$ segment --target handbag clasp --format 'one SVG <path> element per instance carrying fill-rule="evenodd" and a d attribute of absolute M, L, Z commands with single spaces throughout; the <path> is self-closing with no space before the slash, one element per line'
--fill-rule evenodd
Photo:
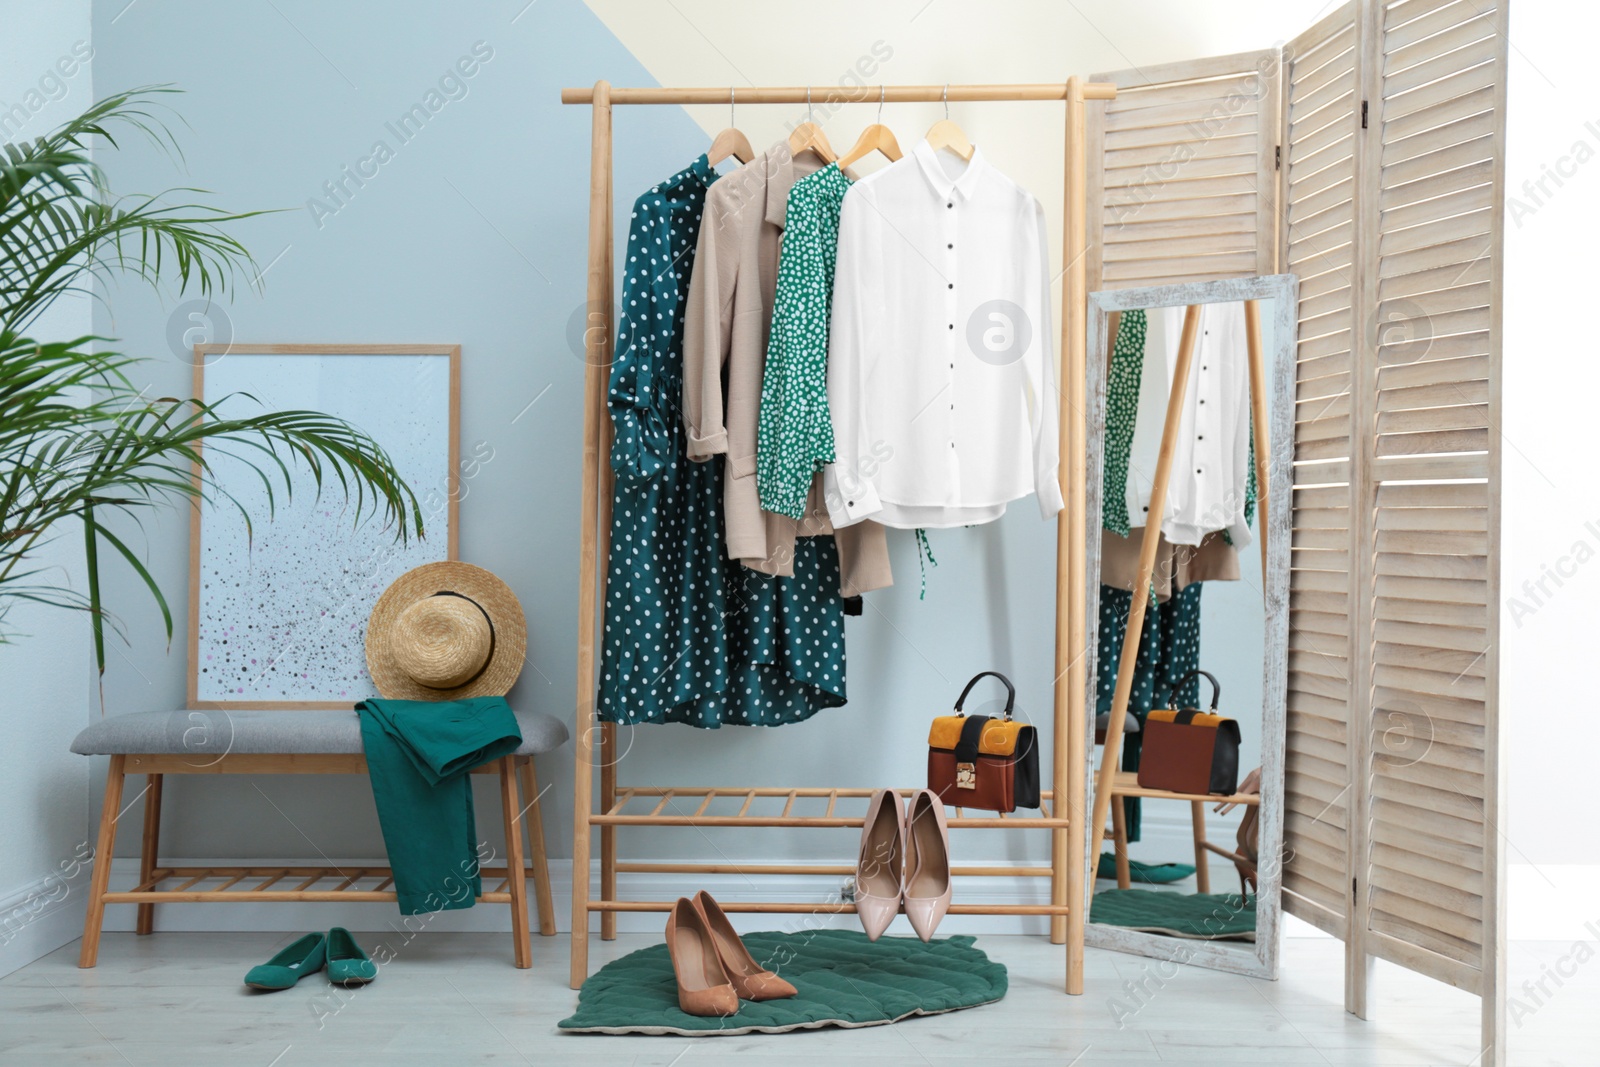
<path fill-rule="evenodd" d="M 975 764 L 969 763 L 956 763 L 956 779 L 955 784 L 957 789 L 976 790 L 977 786 L 975 768 Z"/>

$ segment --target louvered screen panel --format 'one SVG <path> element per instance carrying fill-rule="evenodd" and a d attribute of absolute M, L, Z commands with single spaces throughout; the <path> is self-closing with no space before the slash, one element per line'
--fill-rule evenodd
<path fill-rule="evenodd" d="M 1273 274 L 1273 146 L 1276 131 L 1277 63 L 1275 51 L 1269 50 L 1093 76 L 1119 85 L 1117 98 L 1090 112 L 1088 153 L 1103 166 L 1090 168 L 1091 241 L 1087 270 L 1090 289 L 1106 289 Z"/>
<path fill-rule="evenodd" d="M 1382 16 L 1381 105 L 1375 104 L 1382 164 L 1378 203 L 1376 436 L 1369 446 L 1376 491 L 1374 529 L 1368 892 L 1369 951 L 1475 990 L 1486 955 L 1485 895 L 1486 798 L 1494 797 L 1487 751 L 1496 607 L 1491 591 L 1492 469 L 1497 317 L 1492 307 L 1499 257 L 1497 162 L 1504 116 L 1498 112 L 1502 14 L 1489 0 L 1406 0 L 1386 5 Z"/>
<path fill-rule="evenodd" d="M 1288 911 L 1343 937 L 1347 919 L 1348 724 L 1351 698 L 1350 557 L 1351 382 L 1354 323 L 1351 305 L 1357 114 L 1353 8 L 1348 4 L 1284 48 L 1282 261 L 1300 277 L 1286 747 L 1284 906 Z"/>

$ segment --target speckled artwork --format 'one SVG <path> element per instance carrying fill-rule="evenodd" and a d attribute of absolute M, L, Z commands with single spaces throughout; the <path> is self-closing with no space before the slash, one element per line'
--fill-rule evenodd
<path fill-rule="evenodd" d="M 363 646 L 366 622 L 375 600 L 394 578 L 417 565 L 447 558 L 449 509 L 450 359 L 448 355 L 229 354 L 207 365 L 203 390 L 208 401 L 246 392 L 225 402 L 224 411 L 311 409 L 344 418 L 373 436 L 388 452 L 422 504 L 427 537 L 400 544 L 370 513 L 357 523 L 337 484 L 319 500 L 306 467 L 298 468 L 293 501 L 285 500 L 278 484 L 274 518 L 261 479 L 240 460 L 213 453 L 211 460 L 219 483 L 243 505 L 253 520 L 253 537 L 239 511 L 222 495 L 202 506 L 198 582 L 197 644 L 194 667 L 199 701 L 229 703 L 356 702 L 377 694 L 366 670 Z"/>

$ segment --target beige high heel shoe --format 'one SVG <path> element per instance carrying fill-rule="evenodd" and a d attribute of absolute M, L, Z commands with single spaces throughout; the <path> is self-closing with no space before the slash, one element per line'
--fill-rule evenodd
<path fill-rule="evenodd" d="M 950 906 L 952 891 L 948 839 L 948 828 L 943 801 L 931 790 L 923 789 L 911 797 L 906 837 L 906 875 L 904 883 L 904 906 L 910 923 L 921 940 L 928 942 Z"/>
<path fill-rule="evenodd" d="M 868 939 L 876 941 L 890 925 L 900 910 L 902 898 L 902 877 L 906 830 L 903 811 L 898 795 L 891 790 L 879 790 L 870 800 L 862 832 L 855 881 L 855 907 Z"/>
<path fill-rule="evenodd" d="M 739 1009 L 739 999 L 720 960 L 713 938 L 701 913 L 688 898 L 679 898 L 669 915 L 664 934 L 677 981 L 679 1006 L 686 1014 L 707 1017 L 723 1017 L 735 1014 Z"/>
<path fill-rule="evenodd" d="M 760 966 L 747 949 L 718 903 L 704 890 L 696 894 L 693 903 L 703 917 L 729 981 L 739 998 L 755 1002 L 796 996 L 796 988 L 773 972 Z"/>

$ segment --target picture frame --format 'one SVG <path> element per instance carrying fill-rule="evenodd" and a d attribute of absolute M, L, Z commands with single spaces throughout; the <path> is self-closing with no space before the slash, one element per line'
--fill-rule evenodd
<path fill-rule="evenodd" d="M 335 483 L 318 495 L 301 467 L 292 499 L 275 486 L 275 519 L 269 518 L 266 487 L 242 461 L 220 454 L 207 457 L 221 492 L 190 509 L 187 702 L 194 709 L 347 709 L 376 693 L 365 670 L 365 625 L 375 600 L 394 578 L 422 563 L 458 559 L 460 487 L 460 345 L 444 344 L 229 344 L 194 345 L 193 395 L 212 405 L 229 396 L 232 410 L 313 410 L 341 417 L 366 431 L 389 453 L 423 509 L 425 536 L 401 543 L 370 513 L 357 522 Z M 231 496 L 250 512 L 252 531 Z"/>

